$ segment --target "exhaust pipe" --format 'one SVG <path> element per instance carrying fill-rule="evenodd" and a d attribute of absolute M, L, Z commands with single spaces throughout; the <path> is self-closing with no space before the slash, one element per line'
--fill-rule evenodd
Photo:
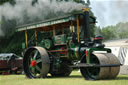
<path fill-rule="evenodd" d="M 85 10 L 84 13 L 84 25 L 83 23 L 84 27 L 83 25 L 84 29 L 83 27 L 84 31 L 84 39 L 85 43 L 90 42 L 91 41 L 90 36 L 90 26 L 89 17 L 90 19 L 89 15 L 89 11 Z"/>

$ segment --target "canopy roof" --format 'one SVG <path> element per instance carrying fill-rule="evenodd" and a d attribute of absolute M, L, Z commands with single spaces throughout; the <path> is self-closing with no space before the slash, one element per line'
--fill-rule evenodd
<path fill-rule="evenodd" d="M 34 29 L 45 28 L 45 30 L 52 30 L 48 28 L 50 27 L 48 26 L 52 26 L 60 24 L 63 25 L 61 24 L 65 25 L 64 24 L 66 25 L 68 22 L 68 26 L 70 21 L 75 21 L 76 24 L 76 16 L 79 15 L 83 15 L 84 13 L 80 11 L 81 12 L 77 12 L 72 14 L 68 14 L 64 16 L 60 16 L 56 18 L 53 18 L 49 19 L 34 23 L 26 24 L 27 25 L 17 26 L 16 28 L 17 30 L 15 31 L 22 31 Z M 95 23 L 95 17 L 94 16 L 90 16 L 90 23 Z M 80 22 L 82 22 L 81 19 Z"/>
<path fill-rule="evenodd" d="M 35 29 L 37 28 L 49 26 L 62 23 L 69 22 L 69 21 L 74 19 L 76 17 L 73 15 L 65 15 L 67 16 L 63 16 L 56 18 L 54 18 L 42 21 L 34 23 L 24 25 L 16 27 L 17 30 L 15 31 L 22 31 L 26 30 Z"/>

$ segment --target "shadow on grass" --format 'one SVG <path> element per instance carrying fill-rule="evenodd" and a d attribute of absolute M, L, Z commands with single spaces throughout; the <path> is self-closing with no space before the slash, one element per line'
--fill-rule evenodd
<path fill-rule="evenodd" d="M 126 76 L 122 77 L 118 77 L 115 79 L 112 80 L 128 80 L 128 77 L 124 77 Z"/>
<path fill-rule="evenodd" d="M 120 80 L 128 80 L 128 76 L 120 76 L 118 77 L 117 77 L 113 79 L 106 79 L 94 80 L 95 81 L 103 81 L 101 80 L 106 81 L 110 81 L 117 80 L 115 81 Z"/>
<path fill-rule="evenodd" d="M 84 79 L 81 75 L 70 75 L 72 76 L 64 77 L 54 77 L 50 76 L 46 77 L 49 79 L 61 79 L 65 78 L 70 79 L 75 78 Z M 120 76 L 122 77 L 118 77 L 114 79 L 104 79 L 103 80 L 107 81 L 106 80 L 108 81 L 111 80 L 109 81 L 114 80 L 128 80 L 128 76 Z M 96 81 L 100 81 L 98 80 L 93 80 Z M 85 79 L 85 80 L 86 80 L 87 79 Z M 102 79 L 101 79 L 101 80 L 102 80 Z"/>
<path fill-rule="evenodd" d="M 69 78 L 67 79 L 74 78 L 84 78 L 80 75 L 70 75 L 72 76 L 62 77 L 57 76 L 59 77 L 48 76 L 47 78 L 50 79 L 57 79 L 58 77 L 58 79 L 62 78 L 60 79 L 65 78 Z"/>

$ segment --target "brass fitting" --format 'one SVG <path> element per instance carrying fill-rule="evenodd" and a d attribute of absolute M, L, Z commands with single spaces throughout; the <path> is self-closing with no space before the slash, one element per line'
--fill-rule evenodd
<path fill-rule="evenodd" d="M 90 8 L 82 8 L 82 11 L 85 12 L 86 11 L 90 11 Z"/>

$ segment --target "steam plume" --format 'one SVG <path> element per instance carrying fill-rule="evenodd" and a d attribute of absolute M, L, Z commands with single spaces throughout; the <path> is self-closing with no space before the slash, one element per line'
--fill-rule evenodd
<path fill-rule="evenodd" d="M 0 7 L 0 36 L 4 36 L 4 35 L 9 32 L 6 32 L 10 30 L 10 32 L 14 31 L 13 27 L 14 29 L 15 27 L 15 23 L 13 23 L 9 20 L 13 20 L 13 22 L 17 22 L 16 23 L 16 25 L 20 25 L 29 23 L 38 21 L 46 19 L 57 16 L 63 15 L 67 13 L 69 13 L 75 10 L 79 10 L 83 8 L 84 6 L 85 8 L 85 5 L 78 3 L 73 2 L 72 0 L 67 2 L 64 1 L 58 2 L 56 0 L 52 0 L 52 3 L 51 0 L 38 0 L 38 3 L 35 3 L 33 6 L 32 3 L 33 0 L 16 0 L 16 4 L 14 6 L 9 3 L 6 3 L 1 6 Z M 2 25 L 5 24 L 7 25 Z"/>

